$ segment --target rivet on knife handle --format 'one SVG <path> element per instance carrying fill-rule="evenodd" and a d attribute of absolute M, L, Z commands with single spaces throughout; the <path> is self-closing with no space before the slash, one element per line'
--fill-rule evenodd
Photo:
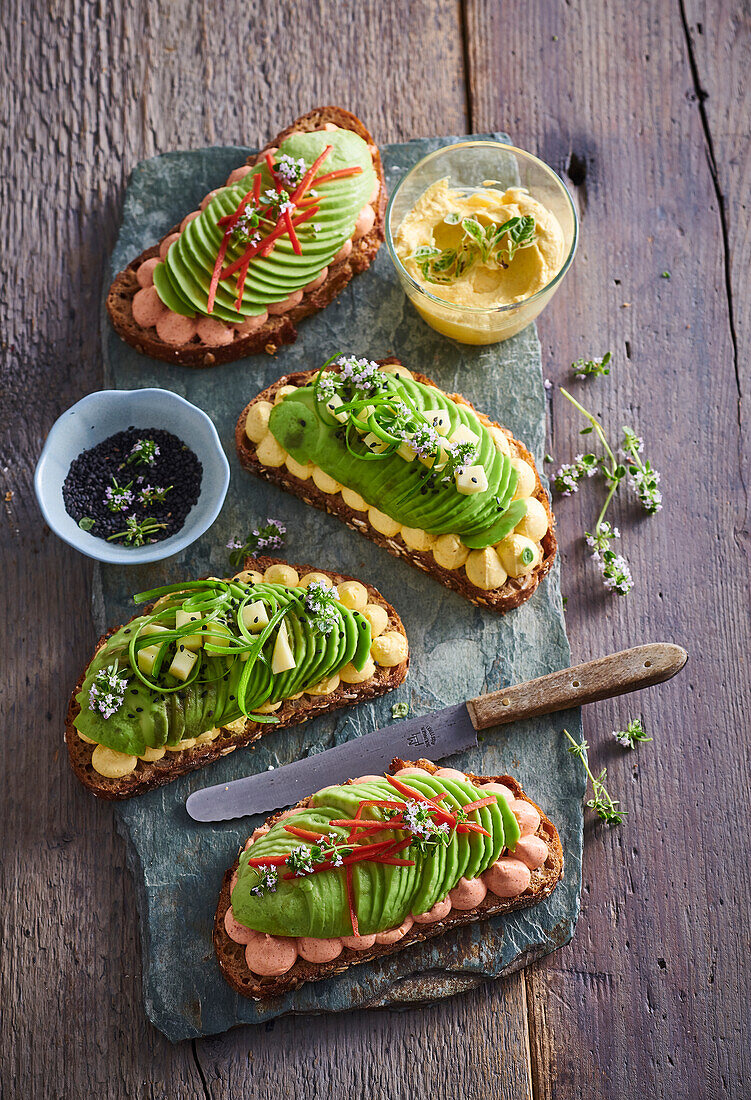
<path fill-rule="evenodd" d="M 521 719 L 550 713 L 635 691 L 663 682 L 678 673 L 686 663 L 688 655 L 682 647 L 671 643 L 654 643 L 636 647 L 475 698 L 466 704 L 475 729 L 483 729 Z"/>

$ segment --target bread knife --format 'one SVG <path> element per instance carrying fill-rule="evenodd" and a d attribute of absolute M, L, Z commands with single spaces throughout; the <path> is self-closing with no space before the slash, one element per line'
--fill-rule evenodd
<path fill-rule="evenodd" d="M 359 775 L 384 773 L 393 758 L 437 760 L 477 746 L 477 731 L 633 692 L 665 681 L 683 669 L 688 656 L 683 647 L 670 643 L 652 643 L 623 651 L 512 686 L 443 709 L 431 715 L 408 718 L 278 768 L 197 790 L 188 797 L 185 808 L 193 819 L 200 822 L 224 821 L 289 806 L 318 790 Z"/>

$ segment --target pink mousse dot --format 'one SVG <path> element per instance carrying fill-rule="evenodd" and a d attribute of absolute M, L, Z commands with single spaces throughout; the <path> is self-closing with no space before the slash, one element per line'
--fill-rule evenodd
<path fill-rule="evenodd" d="M 166 257 L 169 249 L 173 243 L 179 239 L 180 233 L 172 233 L 161 242 L 159 250 L 159 255 L 162 262 Z"/>
<path fill-rule="evenodd" d="M 221 188 L 218 188 L 213 190 L 206 195 L 202 201 L 200 205 L 200 210 L 203 212 L 210 203 L 220 192 Z"/>
<path fill-rule="evenodd" d="M 344 260 L 351 254 L 353 245 L 351 239 L 348 239 L 337 253 L 330 263 L 335 264 Z"/>
<path fill-rule="evenodd" d="M 521 837 L 514 850 L 513 856 L 522 861 L 530 870 L 534 870 L 544 865 L 548 855 L 548 849 L 546 843 L 541 837 L 531 835 Z"/>
<path fill-rule="evenodd" d="M 296 940 L 292 938 L 278 937 L 253 931 L 247 943 L 245 953 L 246 963 L 251 971 L 261 976 L 278 976 L 287 972 L 294 964 L 297 958 Z"/>
<path fill-rule="evenodd" d="M 393 944 L 405 937 L 412 927 L 414 921 L 411 915 L 406 917 L 399 927 L 383 931 L 376 934 L 376 943 L 383 945 Z"/>
<path fill-rule="evenodd" d="M 234 337 L 234 331 L 232 327 L 222 322 L 210 317 L 202 317 L 198 319 L 196 327 L 199 339 L 205 344 L 215 346 L 221 346 L 230 344 Z"/>
<path fill-rule="evenodd" d="M 353 785 L 355 785 L 372 782 L 372 781 L 381 780 L 384 778 L 382 775 L 367 775 L 359 777 L 353 780 Z"/>
<path fill-rule="evenodd" d="M 502 784 L 492 782 L 481 785 L 479 788 L 483 795 L 491 793 L 503 796 L 510 805 L 514 800 L 514 794 L 509 788 Z"/>
<path fill-rule="evenodd" d="M 328 273 L 328 267 L 325 267 L 317 277 L 304 287 L 302 288 L 304 294 L 311 293 L 320 287 L 326 280 Z"/>
<path fill-rule="evenodd" d="M 372 230 L 375 220 L 375 212 L 372 206 L 366 205 L 360 213 L 355 225 L 354 235 L 354 239 L 359 239 L 365 236 Z"/>
<path fill-rule="evenodd" d="M 510 803 L 510 807 L 516 818 L 519 826 L 522 837 L 533 835 L 536 831 L 540 824 L 541 818 L 534 806 L 522 799 L 515 799 Z"/>
<path fill-rule="evenodd" d="M 442 767 L 435 772 L 435 776 L 438 778 L 443 778 L 452 779 L 464 782 L 467 778 L 465 774 L 457 769 Z"/>
<path fill-rule="evenodd" d="M 180 232 L 182 233 L 191 222 L 200 215 L 201 211 L 199 210 L 195 210 L 186 215 L 183 219 L 180 225 Z"/>
<path fill-rule="evenodd" d="M 231 877 L 230 886 L 230 896 L 235 888 L 237 884 L 238 880 L 238 873 L 236 869 Z"/>
<path fill-rule="evenodd" d="M 341 938 L 328 938 L 297 937 L 297 949 L 301 957 L 309 962 L 320 964 L 332 961 L 340 955 L 343 949 Z"/>
<path fill-rule="evenodd" d="M 238 922 L 234 917 L 231 907 L 229 907 L 225 915 L 224 922 L 225 930 L 232 941 L 239 944 L 248 944 L 254 933 L 249 929 Z"/>
<path fill-rule="evenodd" d="M 343 936 L 341 941 L 344 947 L 357 951 L 364 951 L 368 950 L 374 946 L 376 942 L 376 935 L 372 934 L 359 936 Z"/>
<path fill-rule="evenodd" d="M 158 336 L 164 342 L 172 346 L 179 346 L 189 342 L 196 333 L 196 324 L 195 320 L 167 310 L 158 320 L 156 326 Z"/>
<path fill-rule="evenodd" d="M 248 165 L 244 165 L 237 168 L 231 172 L 227 180 L 227 185 L 231 185 L 239 181 L 252 171 L 252 167 Z"/>
<path fill-rule="evenodd" d="M 486 871 L 483 876 L 484 881 L 490 891 L 498 897 L 503 898 L 511 898 L 522 894 L 529 886 L 531 879 L 531 873 L 528 867 L 520 860 L 506 856 L 501 858 Z"/>
<path fill-rule="evenodd" d="M 447 897 L 435 903 L 431 909 L 421 914 L 414 914 L 414 921 L 418 924 L 428 924 L 437 922 L 446 918 L 449 914 L 452 908 L 450 896 Z"/>
<path fill-rule="evenodd" d="M 135 295 L 132 302 L 132 312 L 134 321 L 140 326 L 146 328 L 156 325 L 159 319 L 166 314 L 166 308 L 159 297 L 154 286 L 150 286 L 139 290 Z"/>
<path fill-rule="evenodd" d="M 368 201 L 369 201 L 369 204 L 374 206 L 377 201 L 379 197 L 380 191 L 380 181 L 381 180 L 377 179 Z"/>
<path fill-rule="evenodd" d="M 279 816 L 279 820 L 290 817 L 295 816 L 304 812 L 303 808 L 297 807 L 298 808 L 293 808 L 283 811 Z"/>
<path fill-rule="evenodd" d="M 136 277 L 139 285 L 143 288 L 153 285 L 153 274 L 154 270 L 160 261 L 158 257 L 153 257 L 140 264 L 136 272 Z"/>
<path fill-rule="evenodd" d="M 272 303 L 268 305 L 268 313 L 272 315 L 283 315 L 292 309 L 301 302 L 303 295 L 303 291 L 299 290 L 294 292 L 281 302 Z"/>
<path fill-rule="evenodd" d="M 264 311 L 263 313 L 252 316 L 235 325 L 235 329 L 240 336 L 247 336 L 259 330 L 265 324 L 268 319 L 268 311 Z"/>
<path fill-rule="evenodd" d="M 467 879 L 462 877 L 455 888 L 450 892 L 449 896 L 452 907 L 458 910 L 465 911 L 473 909 L 483 901 L 487 894 L 487 887 L 481 878 Z"/>
<path fill-rule="evenodd" d="M 395 778 L 399 778 L 411 775 L 419 775 L 424 777 L 429 775 L 428 772 L 418 767 L 408 766 L 397 771 L 394 775 Z"/>

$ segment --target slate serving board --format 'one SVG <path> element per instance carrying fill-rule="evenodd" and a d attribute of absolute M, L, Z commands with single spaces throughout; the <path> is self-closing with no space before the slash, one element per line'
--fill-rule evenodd
<path fill-rule="evenodd" d="M 542 462 L 545 432 L 545 405 L 538 338 L 533 325 L 506 343 L 482 349 L 459 345 L 434 333 L 409 305 L 398 285 L 384 246 L 371 270 L 354 280 L 332 307 L 301 325 L 298 342 L 272 358 L 261 356 L 203 371 L 172 367 L 139 355 L 116 336 L 103 309 L 102 324 L 107 384 L 123 389 L 157 385 L 179 393 L 212 415 L 230 460 L 233 475 L 225 505 L 213 528 L 183 554 L 151 566 L 100 567 L 94 600 L 97 623 L 102 629 L 133 614 L 130 594 L 156 585 L 228 569 L 226 542 L 271 515 L 284 521 L 288 527 L 287 559 L 337 568 L 372 581 L 399 610 L 409 634 L 412 658 L 408 681 L 389 696 L 291 730 L 269 733 L 255 749 L 238 750 L 214 765 L 112 809 L 135 880 L 142 935 L 143 992 L 147 1016 L 171 1041 L 216 1033 L 242 1023 L 259 1022 L 282 1015 L 423 1002 L 456 993 L 520 967 L 569 941 L 579 912 L 584 781 L 559 732 L 564 727 L 580 736 L 580 711 L 520 723 L 482 734 L 480 748 L 451 762 L 485 774 L 513 772 L 559 827 L 566 857 L 564 879 L 549 899 L 533 909 L 469 926 L 376 963 L 357 966 L 341 976 L 264 1003 L 248 1002 L 233 992 L 220 977 L 211 942 L 213 915 L 223 873 L 260 817 L 211 826 L 196 826 L 184 810 L 185 797 L 197 788 L 291 761 L 388 723 L 393 702 L 407 699 L 414 713 L 427 713 L 494 688 L 567 666 L 570 656 L 563 620 L 557 567 L 526 605 L 504 617 L 481 611 L 322 513 L 243 472 L 234 456 L 233 435 L 237 414 L 251 396 L 285 372 L 315 367 L 337 351 L 379 358 L 393 352 L 449 390 L 457 390 L 515 432 Z M 247 148 L 216 147 L 162 155 L 137 165 L 127 189 L 121 231 L 110 263 L 113 274 L 160 236 L 248 156 Z M 433 149 L 458 139 L 444 137 L 388 146 L 383 151 L 389 191 L 408 168 Z"/>

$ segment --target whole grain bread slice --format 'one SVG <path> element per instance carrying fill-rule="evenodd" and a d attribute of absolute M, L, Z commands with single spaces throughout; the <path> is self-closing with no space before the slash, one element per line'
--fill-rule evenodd
<path fill-rule="evenodd" d="M 259 153 L 248 157 L 246 164 L 255 165 L 269 148 L 277 147 L 294 131 L 316 131 L 329 123 L 356 133 L 373 148 L 373 163 L 380 182 L 379 199 L 374 203 L 375 221 L 370 233 L 355 241 L 349 256 L 329 266 L 327 277 L 321 286 L 304 296 L 300 304 L 282 316 L 270 316 L 261 329 L 244 336 L 236 335 L 231 344 L 210 346 L 194 339 L 180 346 L 169 345 L 160 339 L 154 327 L 142 328 L 133 319 L 132 302 L 140 287 L 136 277 L 137 268 L 146 260 L 158 256 L 161 244 L 170 235 L 179 231 L 179 224 L 173 227 L 154 245 L 143 252 L 115 277 L 107 297 L 106 306 L 114 328 L 123 340 L 145 355 L 170 363 L 193 367 L 210 367 L 262 352 L 273 354 L 283 345 L 294 343 L 297 337 L 297 325 L 302 319 L 327 307 L 355 275 L 365 271 L 373 261 L 384 238 L 386 192 L 382 162 L 373 138 L 362 122 L 352 113 L 336 106 L 317 107 L 299 118 L 267 143 Z"/>
<path fill-rule="evenodd" d="M 159 760 L 151 762 L 139 761 L 135 771 L 120 779 L 110 779 L 98 773 L 92 765 L 92 756 L 95 746 L 80 739 L 73 723 L 80 710 L 76 697 L 80 691 L 86 674 L 84 669 L 71 695 L 65 724 L 65 739 L 71 764 L 78 779 L 99 798 L 110 800 L 124 800 L 168 783 L 181 776 L 209 764 L 243 746 L 249 745 L 275 730 L 301 724 L 321 715 L 377 697 L 399 686 L 407 675 L 409 663 L 408 659 L 393 667 L 376 666 L 376 673 L 364 683 L 351 685 L 343 683 L 333 692 L 324 696 L 303 695 L 299 700 L 285 700 L 275 714 L 278 724 L 258 723 L 247 720 L 240 731 L 224 727 L 213 742 L 175 752 L 169 751 Z M 376 588 L 362 580 L 367 589 L 369 601 L 384 607 L 388 614 L 388 630 L 407 634 L 398 613 Z M 301 576 L 313 571 L 325 574 L 336 584 L 355 578 L 335 571 L 298 563 L 295 567 Z M 263 572 L 270 566 L 279 562 L 277 558 L 261 556 L 245 561 L 245 567 Z M 114 627 L 99 639 L 95 653 L 118 628 Z M 138 611 L 139 616 L 150 610 L 148 605 Z"/>
<path fill-rule="evenodd" d="M 484 424 L 501 428 L 515 452 L 535 470 L 536 484 L 533 494 L 545 508 L 548 518 L 548 529 L 542 540 L 542 558 L 540 564 L 530 573 L 517 578 L 509 577 L 502 587 L 489 591 L 477 588 L 469 580 L 463 569 L 449 570 L 438 565 L 431 552 L 416 551 L 406 545 L 399 534 L 390 538 L 378 532 L 369 522 L 367 513 L 356 512 L 345 503 L 340 494 L 323 493 L 311 480 L 300 480 L 285 467 L 268 467 L 257 459 L 257 446 L 245 435 L 245 423 L 250 406 L 260 401 L 273 401 L 278 391 L 285 385 L 302 386 L 311 380 L 317 371 L 291 373 L 284 376 L 254 397 L 242 411 L 237 421 L 235 435 L 237 452 L 242 465 L 251 472 L 295 495 L 307 503 L 338 517 L 348 525 L 397 557 L 401 558 L 479 606 L 503 613 L 517 607 L 529 599 L 552 567 L 556 553 L 555 521 L 547 492 L 542 485 L 533 457 L 522 442 L 514 438 L 511 432 L 497 424 L 459 394 L 445 394 L 454 402 L 472 409 Z M 412 375 L 418 382 L 438 388 L 437 384 L 425 375 L 412 371 Z M 380 360 L 380 365 L 402 365 L 396 357 Z"/>
<path fill-rule="evenodd" d="M 261 977 L 251 972 L 245 963 L 245 947 L 231 940 L 225 928 L 225 915 L 230 906 L 231 881 L 239 863 L 239 854 L 232 867 L 225 873 L 215 916 L 213 938 L 220 969 L 229 985 L 243 996 L 256 1000 L 276 997 L 295 990 L 307 982 L 316 981 L 343 973 L 351 966 L 369 962 L 395 953 L 423 940 L 433 938 L 459 927 L 536 904 L 551 893 L 563 875 L 564 855 L 557 828 L 511 776 L 479 776 L 467 771 L 470 781 L 502 783 L 511 789 L 515 797 L 528 802 L 538 810 L 541 820 L 536 834 L 546 843 L 548 854 L 544 865 L 532 872 L 530 884 L 523 894 L 511 899 L 500 899 L 489 892 L 481 904 L 469 911 L 452 910 L 444 920 L 428 925 L 414 924 L 405 937 L 394 944 L 386 945 L 375 944 L 370 950 L 356 951 L 345 947 L 340 955 L 332 962 L 321 964 L 310 963 L 299 956 L 290 970 L 278 977 Z M 413 762 L 397 758 L 390 764 L 392 773 L 404 767 L 420 767 L 432 774 L 438 767 L 426 758 Z M 266 824 L 278 822 L 283 810 L 268 817 Z M 296 806 L 305 808 L 310 802 L 310 797 L 300 801 Z"/>

